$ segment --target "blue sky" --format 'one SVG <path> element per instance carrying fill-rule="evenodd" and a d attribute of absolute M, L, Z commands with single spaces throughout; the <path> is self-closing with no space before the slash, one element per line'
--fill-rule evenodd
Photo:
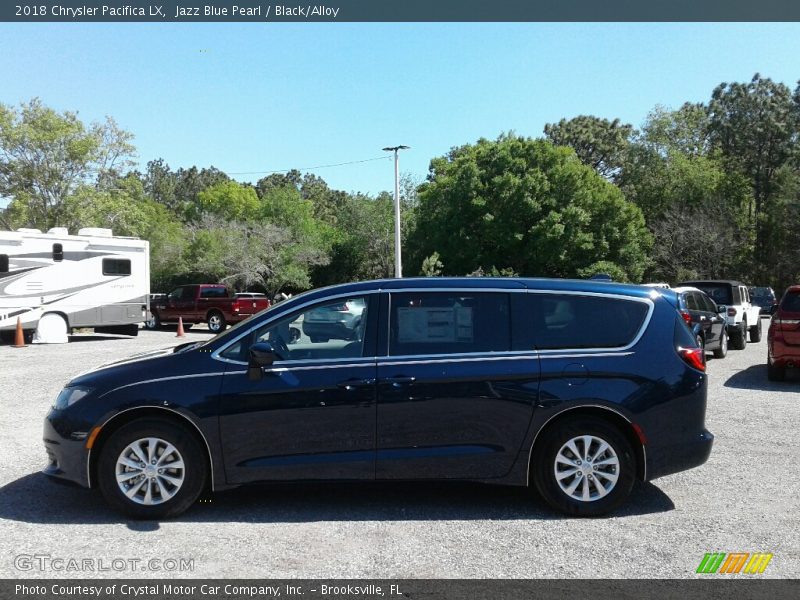
<path fill-rule="evenodd" d="M 0 24 L 0 102 L 12 105 L 35 96 L 59 110 L 76 110 L 86 122 L 112 115 L 123 128 L 135 133 L 140 164 L 161 156 L 173 167 L 213 165 L 231 174 L 305 167 L 380 157 L 383 146 L 401 144 L 413 146 L 401 157 L 401 170 L 423 179 L 430 160 L 452 147 L 509 131 L 539 137 L 545 123 L 580 114 L 593 114 L 639 125 L 656 104 L 677 107 L 685 101 L 706 101 L 715 85 L 723 81 L 747 81 L 757 71 L 795 87 L 800 75 L 800 24 L 367 24 Z M 373 193 L 391 189 L 393 172 L 390 160 L 315 170 L 334 188 Z M 255 181 L 262 175 L 234 175 L 241 181 Z"/>

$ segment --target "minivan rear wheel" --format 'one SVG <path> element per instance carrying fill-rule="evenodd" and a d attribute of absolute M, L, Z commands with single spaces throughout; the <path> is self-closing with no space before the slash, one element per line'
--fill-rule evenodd
<path fill-rule="evenodd" d="M 631 444 L 618 428 L 599 418 L 591 417 L 578 417 L 563 421 L 548 429 L 537 445 L 531 467 L 533 471 L 532 478 L 537 491 L 549 505 L 559 511 L 572 516 L 591 517 L 604 515 L 618 508 L 628 498 L 635 479 L 636 462 Z"/>
<path fill-rule="evenodd" d="M 145 519 L 156 519 L 173 517 L 182 513 L 194 504 L 206 486 L 208 468 L 204 452 L 198 441 L 182 427 L 171 422 L 149 419 L 140 419 L 123 426 L 112 435 L 102 448 L 98 463 L 97 475 L 100 489 L 107 502 L 116 510 L 132 518 Z"/>

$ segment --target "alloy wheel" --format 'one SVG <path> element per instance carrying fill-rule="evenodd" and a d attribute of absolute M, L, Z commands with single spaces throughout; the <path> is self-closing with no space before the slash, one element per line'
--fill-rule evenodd
<path fill-rule="evenodd" d="M 144 505 L 157 505 L 169 501 L 181 488 L 185 479 L 185 465 L 180 452 L 170 443 L 160 438 L 150 437 L 139 439 L 125 447 L 118 457 L 116 464 L 116 480 L 121 491 L 130 501 Z"/>
<path fill-rule="evenodd" d="M 583 502 L 591 502 L 607 496 L 614 488 L 619 477 L 620 463 L 618 456 L 610 444 L 601 438 L 591 435 L 583 435 L 572 438 L 563 445 L 556 455 L 553 468 L 556 480 L 562 491 L 571 498 Z"/>

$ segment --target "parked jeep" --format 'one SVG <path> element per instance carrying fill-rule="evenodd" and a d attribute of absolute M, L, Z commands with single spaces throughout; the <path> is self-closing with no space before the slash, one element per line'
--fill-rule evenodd
<path fill-rule="evenodd" d="M 752 303 L 747 285 L 737 281 L 715 280 L 706 280 L 704 281 L 693 281 L 680 283 L 679 286 L 689 286 L 697 288 L 706 293 L 718 306 L 720 313 L 725 315 L 727 323 L 727 329 L 730 340 L 730 346 L 734 349 L 744 349 L 747 342 L 747 333 L 749 329 L 750 341 L 754 343 L 760 342 L 762 335 L 762 328 L 760 316 L 760 307 Z"/>

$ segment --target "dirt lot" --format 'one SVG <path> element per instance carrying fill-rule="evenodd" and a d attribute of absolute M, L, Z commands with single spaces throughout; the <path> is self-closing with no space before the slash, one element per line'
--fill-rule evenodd
<path fill-rule="evenodd" d="M 778 384 L 766 380 L 766 342 L 751 344 L 743 351 L 731 351 L 726 359 L 709 361 L 710 391 L 707 423 L 717 440 L 709 462 L 700 468 L 637 486 L 627 508 L 612 517 L 595 520 L 565 519 L 531 500 L 523 490 L 474 485 L 307 485 L 253 488 L 217 494 L 177 520 L 165 522 L 126 522 L 106 507 L 99 493 L 53 484 L 38 472 L 46 460 L 41 441 L 41 419 L 67 379 L 93 366 L 134 353 L 177 344 L 174 331 L 142 332 L 137 339 L 83 335 L 64 346 L 0 347 L 0 577 L 87 576 L 81 572 L 26 570 L 18 555 L 44 555 L 56 559 L 193 559 L 194 569 L 169 576 L 196 577 L 367 577 L 371 578 L 512 577 L 692 577 L 705 552 L 771 552 L 775 555 L 764 576 L 797 578 L 800 574 L 800 442 L 800 377 Z M 162 570 L 106 570 L 101 576 L 165 576 Z M 188 339 L 203 339 L 209 332 L 192 329 Z"/>

